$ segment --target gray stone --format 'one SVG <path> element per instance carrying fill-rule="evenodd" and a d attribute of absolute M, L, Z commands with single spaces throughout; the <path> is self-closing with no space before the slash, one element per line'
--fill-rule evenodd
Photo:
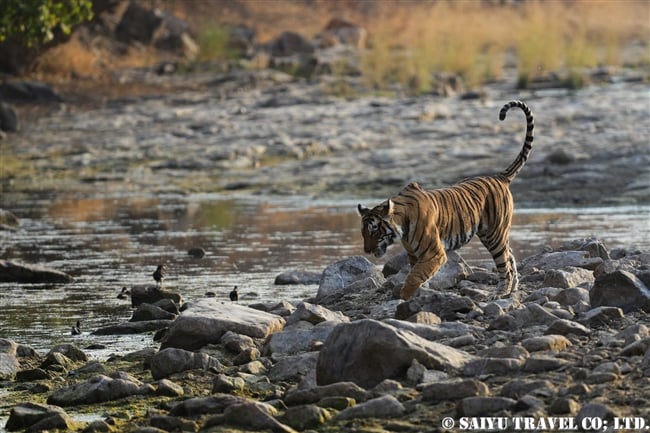
<path fill-rule="evenodd" d="M 12 380 L 20 368 L 20 365 L 17 358 L 17 351 L 18 345 L 11 340 L 5 339 L 0 339 L 0 380 Z"/>
<path fill-rule="evenodd" d="M 589 290 L 579 287 L 571 287 L 561 291 L 555 295 L 550 298 L 551 300 L 559 303 L 563 306 L 574 306 L 580 302 L 584 302 L 589 303 Z"/>
<path fill-rule="evenodd" d="M 507 373 L 519 371 L 524 363 L 524 361 L 520 359 L 508 358 L 491 358 L 482 358 L 471 361 L 466 364 L 463 370 L 463 374 L 466 376 L 479 376 L 491 374 L 507 374 Z"/>
<path fill-rule="evenodd" d="M 496 346 L 487 348 L 480 351 L 478 353 L 481 357 L 488 358 L 509 358 L 523 361 L 524 360 L 529 357 L 530 353 L 526 348 L 518 345 L 510 345 L 506 346 Z"/>
<path fill-rule="evenodd" d="M 538 389 L 548 389 L 553 390 L 554 388 L 553 384 L 547 380 L 514 379 L 504 385 L 501 391 L 501 396 L 517 399 Z"/>
<path fill-rule="evenodd" d="M 136 307 L 143 303 L 154 304 L 165 299 L 171 300 L 177 305 L 183 305 L 183 299 L 181 295 L 175 292 L 155 286 L 135 286 L 131 288 L 131 298 L 132 306 Z"/>
<path fill-rule="evenodd" d="M 172 323 L 161 343 L 161 348 L 175 347 L 190 350 L 196 350 L 208 344 L 218 343 L 223 335 L 228 331 L 256 338 L 264 338 L 273 333 L 282 330 L 286 322 L 282 317 L 232 303 L 221 302 L 211 298 L 188 302 L 187 306 L 177 319 Z"/>
<path fill-rule="evenodd" d="M 545 334 L 569 335 L 572 334 L 578 336 L 585 336 L 589 335 L 591 331 L 583 325 L 579 323 L 570 320 L 564 319 L 559 319 L 551 323 L 545 332 Z"/>
<path fill-rule="evenodd" d="M 229 394 L 235 392 L 239 392 L 243 391 L 246 384 L 244 379 L 240 377 L 234 377 L 228 376 L 224 374 L 220 374 L 215 377 L 213 382 L 212 393 L 225 393 Z"/>
<path fill-rule="evenodd" d="M 10 260 L 0 260 L 0 282 L 31 283 L 69 283 L 73 281 L 73 277 L 64 272 L 42 266 L 22 263 Z"/>
<path fill-rule="evenodd" d="M 268 375 L 270 380 L 275 382 L 280 381 L 296 381 L 306 376 L 311 372 L 315 372 L 317 361 L 319 356 L 318 352 L 310 352 L 297 355 L 287 356 L 280 359 L 271 367 Z"/>
<path fill-rule="evenodd" d="M 323 298 L 344 289 L 352 283 L 358 280 L 377 274 L 381 275 L 374 265 L 364 257 L 360 256 L 353 256 L 330 265 L 324 270 L 320 280 L 319 288 L 317 294 L 317 299 Z"/>
<path fill-rule="evenodd" d="M 482 328 L 470 325 L 460 322 L 443 322 L 439 324 L 424 324 L 414 323 L 406 321 L 393 319 L 386 319 L 382 321 L 396 328 L 411 332 L 421 337 L 431 341 L 435 341 L 445 338 L 452 338 L 482 333 Z"/>
<path fill-rule="evenodd" d="M 367 401 L 352 407 L 345 409 L 334 417 L 335 421 L 351 419 L 366 418 L 384 418 L 397 417 L 403 415 L 405 411 L 404 407 L 393 395 L 387 394 Z"/>
<path fill-rule="evenodd" d="M 477 397 L 467 397 L 463 399 L 458 403 L 457 410 L 459 415 L 472 417 L 475 416 L 488 416 L 504 410 L 510 410 L 517 403 L 516 400 L 504 397 L 495 397 L 479 396 Z"/>
<path fill-rule="evenodd" d="M 216 359 L 204 353 L 196 353 L 176 348 L 167 348 L 160 351 L 153 356 L 150 363 L 151 373 L 154 379 L 161 379 L 175 373 L 193 369 L 213 369 L 220 372 L 223 368 L 222 364 Z"/>
<path fill-rule="evenodd" d="M 475 358 L 468 353 L 426 340 L 413 333 L 396 328 L 384 323 L 368 319 L 337 326 L 325 342 L 320 354 L 317 366 L 317 382 L 322 385 L 349 380 L 365 387 L 371 387 L 388 378 L 404 375 L 414 359 L 428 368 L 440 370 L 461 370 L 465 364 Z"/>
<path fill-rule="evenodd" d="M 427 385 L 422 388 L 422 400 L 427 401 L 442 401 L 463 399 L 467 397 L 484 396 L 490 395 L 490 391 L 486 384 L 478 380 L 472 379 L 456 379 L 432 383 Z"/>
<path fill-rule="evenodd" d="M 276 285 L 304 285 L 319 284 L 321 277 L 322 273 L 294 270 L 296 271 L 290 271 L 284 272 L 276 276 L 274 283 Z"/>
<path fill-rule="evenodd" d="M 624 317 L 623 311 L 621 308 L 608 306 L 599 306 L 588 311 L 579 317 L 580 322 L 590 326 L 606 325 L 611 323 L 613 321 Z"/>
<path fill-rule="evenodd" d="M 158 331 L 169 327 L 173 322 L 173 320 L 147 320 L 149 321 L 131 322 L 124 322 L 114 325 L 108 325 L 93 331 L 91 335 L 119 335 L 138 334 Z"/>
<path fill-rule="evenodd" d="M 515 330 L 534 325 L 543 325 L 552 323 L 558 320 L 558 316 L 551 311 L 535 303 L 529 303 L 520 308 L 516 309 L 507 314 L 496 319 L 491 322 L 489 329 L 506 330 Z"/>
<path fill-rule="evenodd" d="M 287 391 L 284 401 L 288 405 L 295 405 L 316 403 L 326 398 L 333 397 L 339 398 L 340 397 L 352 398 L 357 402 L 365 401 L 370 397 L 370 393 L 352 382 L 339 382 L 328 385 L 318 386 L 307 389 L 294 389 Z"/>
<path fill-rule="evenodd" d="M 577 425 L 582 425 L 581 423 L 588 418 L 598 418 L 599 420 L 606 421 L 604 420 L 610 421 L 619 416 L 615 411 L 604 404 L 598 403 L 587 403 L 580 409 L 576 416 L 576 421 Z"/>
<path fill-rule="evenodd" d="M 241 404 L 249 401 L 242 397 L 226 394 L 219 393 L 206 397 L 197 397 L 184 400 L 172 406 L 169 414 L 173 416 L 188 417 L 196 417 L 209 414 L 222 414 L 227 407 L 236 404 Z"/>
<path fill-rule="evenodd" d="M 250 428 L 258 431 L 267 429 L 274 432 L 291 433 L 296 432 L 292 428 L 281 423 L 273 417 L 278 413 L 276 409 L 269 405 L 250 400 L 245 402 L 231 405 L 225 408 L 223 412 L 225 423 Z"/>
<path fill-rule="evenodd" d="M 518 265 L 519 272 L 524 273 L 530 272 L 533 268 L 541 269 L 547 271 L 561 269 L 568 266 L 593 270 L 597 268 L 604 260 L 599 257 L 591 257 L 589 253 L 584 251 L 556 251 L 558 252 L 543 253 L 525 258 Z"/>
<path fill-rule="evenodd" d="M 10 412 L 5 427 L 7 431 L 26 430 L 30 432 L 36 432 L 54 430 L 54 429 L 66 431 L 75 429 L 78 425 L 71 419 L 63 409 L 57 406 L 26 402 L 13 407 Z"/>
<path fill-rule="evenodd" d="M 577 287 L 581 285 L 592 285 L 595 279 L 592 271 L 583 268 L 571 267 L 565 267 L 561 269 L 551 269 L 546 271 L 545 277 L 543 283 L 544 286 L 563 288 L 570 288 Z"/>
<path fill-rule="evenodd" d="M 238 354 L 248 349 L 255 348 L 256 346 L 252 338 L 248 336 L 237 334 L 231 331 L 227 331 L 220 339 L 220 343 L 228 350 L 232 353 Z"/>
<path fill-rule="evenodd" d="M 268 337 L 264 347 L 263 353 L 268 355 L 273 353 L 294 354 L 310 350 L 314 341 L 325 341 L 332 331 L 341 322 L 325 321 L 318 324 L 307 329 L 288 328 L 281 332 L 275 333 Z"/>
<path fill-rule="evenodd" d="M 598 278 L 590 292 L 590 299 L 592 307 L 605 306 L 619 307 L 625 313 L 641 309 L 650 313 L 650 289 L 637 277 L 628 271 L 618 270 Z"/>
<path fill-rule="evenodd" d="M 568 361 L 561 359 L 548 356 L 536 355 L 528 358 L 524 364 L 522 368 L 523 371 L 531 373 L 536 373 L 554 370 L 558 369 L 567 365 Z"/>
<path fill-rule="evenodd" d="M 99 403 L 116 400 L 127 397 L 137 395 L 144 395 L 150 392 L 151 388 L 137 381 L 120 378 L 115 379 L 102 375 L 98 375 L 86 381 L 56 390 L 47 400 L 47 404 L 52 404 L 60 406 L 70 406 Z"/>
<path fill-rule="evenodd" d="M 530 352 L 545 351 L 562 351 L 571 345 L 571 342 L 565 337 L 561 335 L 552 335 L 548 335 L 528 338 L 521 341 L 523 347 Z"/>
<path fill-rule="evenodd" d="M 143 302 L 137 307 L 132 316 L 130 320 L 132 322 L 144 321 L 159 320 L 173 320 L 176 316 L 176 315 L 166 311 L 163 309 L 157 306 Z"/>
<path fill-rule="evenodd" d="M 306 321 L 315 325 L 316 324 L 327 321 L 336 322 L 348 322 L 351 320 L 341 312 L 335 312 L 319 305 L 312 304 L 305 302 L 301 302 L 296 308 L 296 309 L 291 315 L 286 318 L 286 324 L 292 324 L 301 321 Z"/>
<path fill-rule="evenodd" d="M 180 397 L 184 395 L 184 391 L 181 386 L 167 379 L 162 379 L 157 383 L 156 395 L 166 396 L 173 397 Z"/>
<path fill-rule="evenodd" d="M 307 429 L 316 428 L 329 420 L 333 415 L 331 411 L 319 406 L 311 404 L 289 407 L 285 412 L 283 418 L 284 423 L 300 431 Z"/>

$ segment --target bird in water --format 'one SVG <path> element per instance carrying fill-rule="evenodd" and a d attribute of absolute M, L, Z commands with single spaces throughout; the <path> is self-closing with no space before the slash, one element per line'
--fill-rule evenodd
<path fill-rule="evenodd" d="M 233 289 L 230 293 L 229 296 L 231 301 L 234 302 L 238 302 L 239 298 L 238 287 L 236 286 L 235 285 Z"/>
<path fill-rule="evenodd" d="M 117 295 L 117 299 L 123 299 L 121 300 L 128 299 L 130 295 L 130 292 L 127 287 L 122 287 L 122 288 L 121 292 Z"/>
<path fill-rule="evenodd" d="M 157 270 L 153 273 L 153 277 L 156 282 L 157 287 L 162 287 L 162 282 L 164 279 L 164 272 L 166 269 L 164 265 L 158 265 Z"/>
<path fill-rule="evenodd" d="M 76 323 L 76 325 L 71 328 L 71 335 L 77 335 L 81 334 L 80 326 L 80 322 L 79 319 Z"/>

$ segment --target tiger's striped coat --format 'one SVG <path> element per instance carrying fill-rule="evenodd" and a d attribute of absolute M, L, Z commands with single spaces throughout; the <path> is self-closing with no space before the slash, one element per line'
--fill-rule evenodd
<path fill-rule="evenodd" d="M 523 148 L 513 162 L 503 171 L 497 175 L 468 178 L 450 187 L 426 191 L 413 181 L 394 197 L 371 209 L 358 204 L 358 211 L 362 218 L 362 233 L 364 240 L 364 251 L 382 257 L 389 246 L 399 239 L 407 252 L 411 269 L 400 292 L 401 299 L 410 299 L 420 286 L 435 274 L 447 260 L 446 252 L 456 250 L 467 243 L 476 235 L 491 254 L 500 275 L 499 289 L 505 296 L 517 289 L 518 282 L 516 262 L 509 244 L 509 236 L 513 211 L 513 200 L 509 185 L 526 163 L 532 147 L 534 123 L 532 113 L 526 104 L 520 101 L 511 101 L 503 106 L 499 114 L 500 120 L 504 120 L 509 109 L 513 107 L 520 107 L 526 116 L 527 128 Z"/>

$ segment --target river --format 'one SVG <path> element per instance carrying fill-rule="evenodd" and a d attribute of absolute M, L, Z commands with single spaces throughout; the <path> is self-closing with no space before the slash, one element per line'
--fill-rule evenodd
<path fill-rule="evenodd" d="M 282 300 L 296 301 L 316 295 L 317 285 L 275 286 L 274 279 L 280 272 L 295 270 L 321 271 L 328 265 L 345 257 L 363 253 L 355 201 L 324 201 L 295 197 L 269 200 L 242 196 L 230 197 L 218 194 L 162 195 L 153 196 L 60 194 L 15 203 L 8 209 L 21 216 L 20 230 L 13 232 L 0 232 L 4 258 L 42 264 L 73 274 L 74 282 L 63 285 L 0 283 L 0 336 L 31 346 L 43 353 L 57 343 L 72 342 L 82 347 L 98 342 L 105 347 L 88 351 L 91 357 L 104 359 L 112 354 L 137 350 L 152 344 L 152 335 L 120 336 L 96 336 L 89 334 L 97 328 L 129 319 L 132 313 L 130 301 L 117 299 L 121 287 L 154 283 L 152 274 L 158 264 L 166 264 L 167 272 L 164 287 L 181 293 L 186 300 L 205 296 L 206 292 L 214 292 L 226 302 L 228 292 L 237 284 L 241 294 L 241 304 Z M 540 209 L 524 208 L 516 210 L 511 237 L 514 251 L 519 260 L 542 250 L 546 244 L 556 248 L 568 240 L 596 236 L 610 249 L 621 247 L 650 250 L 650 206 L 621 206 L 608 207 Z M 475 239 L 459 251 L 472 266 L 492 267 L 490 256 Z M 187 253 L 193 247 L 202 247 L 207 254 L 198 260 Z M 82 335 L 72 336 L 70 330 L 77 320 L 81 321 Z M 379 265 L 386 259 L 368 258 Z"/>

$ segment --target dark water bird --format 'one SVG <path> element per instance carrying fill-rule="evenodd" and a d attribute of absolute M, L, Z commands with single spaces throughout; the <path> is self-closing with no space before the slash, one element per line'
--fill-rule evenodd
<path fill-rule="evenodd" d="M 71 335 L 77 335 L 81 334 L 80 326 L 80 322 L 79 319 L 76 323 L 76 325 L 71 328 Z"/>
<path fill-rule="evenodd" d="M 158 265 L 157 270 L 153 273 L 153 277 L 156 282 L 157 287 L 162 287 L 162 283 L 164 279 L 164 272 L 166 269 L 164 265 Z"/>
<path fill-rule="evenodd" d="M 121 300 L 128 299 L 130 295 L 130 291 L 129 290 L 127 287 L 122 287 L 121 292 L 117 295 L 117 299 L 123 299 Z"/>
<path fill-rule="evenodd" d="M 234 302 L 238 302 L 239 298 L 239 295 L 237 286 L 234 286 L 233 290 L 230 292 L 229 296 L 231 301 Z"/>

